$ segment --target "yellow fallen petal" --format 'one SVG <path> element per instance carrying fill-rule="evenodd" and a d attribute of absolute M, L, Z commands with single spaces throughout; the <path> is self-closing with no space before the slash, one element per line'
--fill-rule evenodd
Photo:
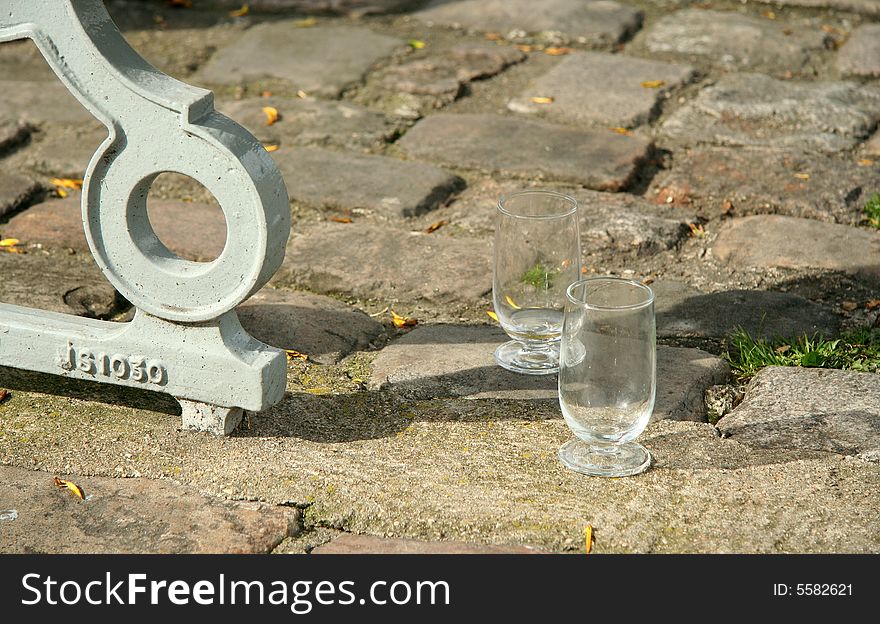
<path fill-rule="evenodd" d="M 619 134 L 627 136 L 632 136 L 633 132 L 623 127 L 615 127 L 610 129 L 612 130 L 612 131 Z"/>
<path fill-rule="evenodd" d="M 248 4 L 243 4 L 239 9 L 231 11 L 227 14 L 231 17 L 241 17 L 247 15 L 249 12 L 250 8 Z"/>
<path fill-rule="evenodd" d="M 307 28 L 315 26 L 318 22 L 316 18 L 312 17 L 308 17 L 294 21 L 293 25 L 298 28 Z"/>
<path fill-rule="evenodd" d="M 276 144 L 264 144 L 263 146 L 267 152 L 273 152 L 278 150 L 280 146 Z"/>
<path fill-rule="evenodd" d="M 592 549 L 593 539 L 593 530 L 591 524 L 587 524 L 585 528 L 585 554 L 590 554 Z"/>
<path fill-rule="evenodd" d="M 514 300 L 508 295 L 505 295 L 505 300 L 512 308 L 517 309 L 521 309 L 521 306 L 518 306 Z"/>
<path fill-rule="evenodd" d="M 874 164 L 874 161 L 866 158 L 867 159 L 862 159 L 857 162 L 858 165 L 863 166 L 870 166 Z"/>
<path fill-rule="evenodd" d="M 407 42 L 409 46 L 414 49 L 422 49 L 426 47 L 426 42 L 416 39 L 412 39 Z"/>
<path fill-rule="evenodd" d="M 270 106 L 266 106 L 262 108 L 262 110 L 266 117 L 266 125 L 269 126 L 273 125 L 279 118 L 279 114 L 278 110 L 274 107 Z"/>
<path fill-rule="evenodd" d="M 666 84 L 664 80 L 650 80 L 648 81 L 644 81 L 639 84 L 644 88 L 660 88 Z"/>
<path fill-rule="evenodd" d="M 59 178 L 51 178 L 49 183 L 57 187 L 65 188 L 74 190 L 78 190 L 82 188 L 83 184 L 83 179 Z"/>
<path fill-rule="evenodd" d="M 547 104 L 555 102 L 555 98 L 548 96 L 536 96 L 531 98 L 531 102 L 539 104 Z"/>
<path fill-rule="evenodd" d="M 63 480 L 57 477 L 54 478 L 54 483 L 56 486 L 65 488 L 71 491 L 71 492 L 82 500 L 84 500 L 85 496 L 83 490 L 76 484 L 70 481 Z"/>
<path fill-rule="evenodd" d="M 19 244 L 19 239 L 10 238 L 0 240 L 0 247 L 11 247 Z"/>
<path fill-rule="evenodd" d="M 492 319 L 497 322 L 499 321 L 497 314 L 494 311 L 488 310 L 486 312 L 488 316 Z"/>
<path fill-rule="evenodd" d="M 794 177 L 804 180 L 808 180 L 810 178 L 810 174 L 806 173 L 796 173 L 795 172 Z"/>
<path fill-rule="evenodd" d="M 308 357 L 307 355 L 292 349 L 285 349 L 285 352 L 289 360 L 290 359 L 298 359 L 303 361 L 307 361 Z"/>

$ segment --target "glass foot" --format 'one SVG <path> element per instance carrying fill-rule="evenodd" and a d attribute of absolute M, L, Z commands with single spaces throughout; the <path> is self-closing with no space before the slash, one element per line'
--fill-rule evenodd
<path fill-rule="evenodd" d="M 647 449 L 633 441 L 617 445 L 608 445 L 604 447 L 593 446 L 579 439 L 574 439 L 563 445 L 559 450 L 559 458 L 566 467 L 577 472 L 593 476 L 615 477 L 630 476 L 640 473 L 647 469 L 651 462 L 651 456 Z"/>
<path fill-rule="evenodd" d="M 547 343 L 541 350 L 528 349 L 523 343 L 513 340 L 499 346 L 494 353 L 494 357 L 497 364 L 506 369 L 518 373 L 536 375 L 554 374 L 559 372 L 559 346 L 558 342 Z"/>

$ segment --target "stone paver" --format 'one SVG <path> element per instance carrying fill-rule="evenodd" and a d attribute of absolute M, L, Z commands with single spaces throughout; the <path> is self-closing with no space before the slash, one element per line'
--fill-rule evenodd
<path fill-rule="evenodd" d="M 867 77 L 872 78 L 880 77 L 880 24 L 865 24 L 855 29 L 838 53 L 836 61 L 838 69 L 843 76 Z"/>
<path fill-rule="evenodd" d="M 308 14 L 340 14 L 355 17 L 378 14 L 394 13 L 410 9 L 419 5 L 422 0 L 252 0 L 248 3 L 251 10 L 268 12 L 277 11 L 296 11 Z M 236 0 L 210 0 L 213 4 L 232 9 L 238 9 L 242 5 Z"/>
<path fill-rule="evenodd" d="M 769 338 L 821 334 L 827 336 L 837 336 L 841 320 L 823 307 L 790 293 L 750 290 L 735 290 L 712 293 L 701 293 L 679 282 L 669 281 L 660 281 L 650 284 L 655 293 L 655 305 L 658 337 L 696 338 L 722 341 L 739 328 L 745 329 L 751 336 Z"/>
<path fill-rule="evenodd" d="M 880 165 L 854 161 L 850 158 L 835 158 L 799 152 L 756 149 L 702 147 L 674 152 L 672 170 L 659 173 L 652 181 L 648 195 L 661 204 L 683 205 L 709 217 L 771 213 L 856 225 L 865 219 L 861 208 L 873 189 L 880 189 Z"/>
<path fill-rule="evenodd" d="M 663 123 L 661 131 L 666 137 L 690 144 L 708 144 L 742 146 L 763 146 L 777 148 L 800 148 L 812 151 L 835 152 L 851 148 L 861 139 L 866 138 L 880 119 L 880 88 L 848 82 L 798 82 L 777 80 L 761 74 L 726 74 L 713 86 L 702 90 L 696 99 L 677 110 Z"/>
<path fill-rule="evenodd" d="M 4 75 L 0 85 L 3 97 L 0 101 L 0 119 L 15 119 L 34 124 L 43 124 L 47 123 L 80 125 L 86 123 L 95 123 L 95 119 L 74 97 L 60 81 L 42 82 L 12 79 Z"/>
<path fill-rule="evenodd" d="M 449 103 L 459 97 L 465 85 L 473 80 L 489 78 L 499 73 L 509 66 L 523 61 L 527 56 L 516 47 L 479 44 L 457 45 L 440 54 L 414 60 L 404 64 L 392 66 L 386 70 L 381 81 L 385 89 L 422 96 L 432 96 L 437 104 Z"/>
<path fill-rule="evenodd" d="M 655 205 L 639 196 L 623 193 L 608 193 L 537 183 L 530 181 L 502 181 L 486 180 L 468 187 L 451 203 L 423 217 L 421 221 L 425 228 L 441 220 L 447 222 L 444 232 L 484 237 L 492 236 L 494 232 L 498 200 L 505 195 L 527 188 L 538 188 L 557 191 L 571 196 L 577 200 L 579 207 L 582 250 L 587 255 L 604 252 L 611 252 L 629 257 L 633 255 L 644 256 L 674 248 L 684 240 L 690 231 L 688 224 L 696 222 L 696 216 L 689 210 L 673 206 Z"/>
<path fill-rule="evenodd" d="M 318 206 L 350 212 L 373 214 L 388 218 L 396 218 L 417 216 L 435 208 L 464 184 L 461 178 L 435 166 L 376 155 L 347 153 L 320 148 L 295 148 L 275 151 L 273 156 L 285 180 L 290 198 Z"/>
<path fill-rule="evenodd" d="M 660 106 L 669 91 L 692 81 L 697 75 L 691 67 L 612 54 L 593 52 L 578 52 L 567 56 L 547 74 L 539 78 L 519 96 L 508 103 L 508 108 L 515 112 L 533 114 L 554 121 L 582 125 L 631 128 L 648 122 L 659 112 Z M 539 98 L 553 98 L 550 103 L 535 103 Z"/>
<path fill-rule="evenodd" d="M 0 218 L 13 212 L 31 199 L 41 189 L 35 181 L 29 177 L 15 173 L 9 172 L 2 169 L 2 163 L 0 163 Z"/>
<path fill-rule="evenodd" d="M 625 188 L 633 179 L 639 166 L 646 158 L 651 146 L 649 141 L 640 137 L 620 135 L 610 131 L 580 130 L 547 123 L 485 114 L 434 114 L 418 122 L 398 143 L 410 156 L 466 168 L 522 177 L 540 177 L 545 180 L 577 183 L 596 190 L 616 191 Z"/>
<path fill-rule="evenodd" d="M 741 267 L 775 267 L 793 269 L 819 269 L 857 275 L 865 278 L 880 279 L 880 232 L 861 230 L 845 226 L 783 216 L 751 216 L 728 221 L 721 229 L 713 247 L 713 254 L 723 262 Z"/>
<path fill-rule="evenodd" d="M 92 124 L 74 130 L 54 130 L 37 134 L 33 138 L 33 142 L 14 156 L 15 161 L 46 176 L 82 179 L 92 157 L 108 135 L 107 129 Z"/>
<path fill-rule="evenodd" d="M 453 541 L 430 541 L 406 539 L 384 538 L 368 535 L 343 534 L 328 542 L 318 546 L 312 550 L 310 554 L 457 554 L 540 554 L 537 550 L 521 546 L 509 545 L 485 546 Z"/>
<path fill-rule="evenodd" d="M 46 255 L 37 249 L 25 254 L 0 253 L 0 273 L 2 280 L 0 291 L 0 302 L 58 312 L 100 318 L 109 316 L 115 311 L 119 303 L 115 289 L 105 278 L 91 258 L 81 254 L 66 258 L 62 264 L 57 256 Z M 3 232 L 6 237 L 5 226 Z"/>
<path fill-rule="evenodd" d="M 872 15 L 880 15 L 880 0 L 755 0 L 758 2 L 777 5 L 815 8 L 815 7 L 836 9 L 842 11 L 850 11 Z"/>
<path fill-rule="evenodd" d="M 370 386 L 376 389 L 389 389 L 413 399 L 431 399 L 439 397 L 466 397 L 472 399 L 545 400 L 555 405 L 557 401 L 557 379 L 555 375 L 529 376 L 513 373 L 496 365 L 493 358 L 494 348 L 510 339 L 499 327 L 427 325 L 418 327 L 381 351 L 373 363 Z M 660 346 L 658 350 L 657 374 L 658 378 L 657 401 L 652 419 L 690 420 L 703 421 L 707 418 L 702 394 L 708 387 L 727 381 L 730 371 L 723 361 L 700 350 Z"/>
<path fill-rule="evenodd" d="M 54 486 L 53 474 L 8 466 L 0 466 L 0 476 L 4 484 L 3 508 L 17 510 L 17 519 L 3 522 L 0 532 L 0 553 L 88 553 L 93 554 L 160 553 L 267 553 L 289 534 L 297 531 L 301 522 L 299 510 L 256 503 L 236 503 L 204 496 L 191 489 L 160 480 L 76 476 L 66 477 L 82 487 L 87 499 L 81 500 L 68 491 Z"/>
<path fill-rule="evenodd" d="M 374 64 L 387 57 L 404 42 L 397 39 L 375 33 L 363 27 L 341 26 L 319 26 L 311 28 L 297 28 L 294 20 L 264 23 L 249 28 L 238 41 L 220 49 L 198 73 L 198 79 L 211 84 L 240 84 L 270 78 L 286 80 L 296 88 L 313 95 L 335 98 L 348 88 L 360 82 Z"/>
<path fill-rule="evenodd" d="M 424 9 L 415 13 L 415 17 L 429 23 L 434 23 L 486 31 L 522 31 L 533 33 L 545 31 L 561 31 L 573 38 L 592 45 L 608 45 L 622 41 L 638 30 L 642 21 L 642 12 L 609 0 L 544 0 L 539 4 L 526 0 L 467 0 L 451 2 L 447 0 L 434 0 Z"/>
<path fill-rule="evenodd" d="M 813 73 L 819 63 L 816 57 L 828 48 L 829 36 L 817 28 L 812 30 L 757 17 L 746 16 L 737 13 L 698 9 L 686 9 L 662 17 L 645 33 L 644 44 L 649 53 L 691 61 L 701 61 L 729 70 L 758 70 L 773 73 Z"/>
<path fill-rule="evenodd" d="M 867 459 L 880 463 L 880 377 L 876 374 L 834 370 L 779 367 L 768 367 L 759 372 L 751 382 L 743 402 L 729 414 L 719 421 L 718 426 L 722 433 L 741 443 L 762 448 L 789 448 L 827 451 L 849 455 L 860 454 Z"/>
<path fill-rule="evenodd" d="M 222 212 L 218 206 L 192 202 L 151 200 L 148 205 L 150 220 L 157 234 L 170 250 L 190 260 L 206 261 L 217 258 L 225 245 L 226 237 L 226 227 Z M 50 200 L 31 207 L 12 218 L 3 229 L 4 235 L 20 239 L 25 244 L 37 243 L 56 248 L 70 248 L 87 254 L 89 249 L 83 229 L 80 196 L 76 195 L 60 200 Z"/>
<path fill-rule="evenodd" d="M 382 325 L 363 312 L 334 299 L 302 292 L 293 292 L 268 288 L 264 288 L 236 309 L 244 330 L 258 339 L 272 346 L 297 351 L 308 356 L 309 360 L 322 364 L 334 364 L 355 350 L 367 350 L 383 330 Z"/>
<path fill-rule="evenodd" d="M 438 233 L 428 234 L 369 224 L 357 220 L 349 224 L 327 223 L 293 230 L 284 263 L 275 279 L 279 284 L 305 288 L 318 293 L 343 295 L 368 299 L 418 301 L 456 305 L 473 305 L 491 290 L 491 248 L 486 242 L 451 238 Z"/>
<path fill-rule="evenodd" d="M 240 123 L 265 144 L 278 145 L 282 148 L 297 146 L 335 147 L 363 151 L 378 149 L 395 138 L 400 131 L 399 125 L 381 114 L 348 102 L 279 97 L 264 97 L 218 103 L 219 110 Z M 263 111 L 263 107 L 274 107 L 280 115 L 279 120 L 267 126 L 267 118 Z"/>
<path fill-rule="evenodd" d="M 27 139 L 31 132 L 31 128 L 26 124 L 20 122 L 10 121 L 7 119 L 0 119 L 0 151 L 5 151 L 17 145 Z"/>

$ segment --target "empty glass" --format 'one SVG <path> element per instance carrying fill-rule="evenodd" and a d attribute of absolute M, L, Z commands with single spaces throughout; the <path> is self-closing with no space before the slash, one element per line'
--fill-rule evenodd
<path fill-rule="evenodd" d="M 656 362 L 654 296 L 650 288 L 639 282 L 611 277 L 598 277 L 578 281 L 568 286 L 560 353 L 559 393 L 561 409 L 566 422 L 577 437 L 560 448 L 560 460 L 572 470 L 595 476 L 624 476 L 636 474 L 646 469 L 651 461 L 649 452 L 633 440 L 646 428 L 654 407 L 656 387 Z"/>
<path fill-rule="evenodd" d="M 546 191 L 522 191 L 503 197 L 498 204 L 498 216 L 494 245 L 494 271 L 493 290 L 494 308 L 500 324 L 512 340 L 497 348 L 494 355 L 497 363 L 508 370 L 528 374 L 550 374 L 558 371 L 559 339 L 561 331 L 566 287 L 580 277 L 580 256 L 577 203 L 573 198 L 559 193 Z"/>

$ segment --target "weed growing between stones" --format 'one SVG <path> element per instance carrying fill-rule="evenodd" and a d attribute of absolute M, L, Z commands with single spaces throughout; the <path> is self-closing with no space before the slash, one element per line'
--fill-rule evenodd
<path fill-rule="evenodd" d="M 768 366 L 790 366 L 831 368 L 867 372 L 878 372 L 880 368 L 880 328 L 863 327 L 847 332 L 837 339 L 831 340 L 817 336 L 809 337 L 805 335 L 796 338 L 756 339 L 743 329 L 737 330 L 731 337 L 730 346 L 723 356 L 729 362 L 734 373 L 741 382 L 748 380 L 762 368 Z"/>
<path fill-rule="evenodd" d="M 864 212 L 868 219 L 869 224 L 875 228 L 880 229 L 880 194 L 875 193 L 867 202 L 864 208 Z"/>

